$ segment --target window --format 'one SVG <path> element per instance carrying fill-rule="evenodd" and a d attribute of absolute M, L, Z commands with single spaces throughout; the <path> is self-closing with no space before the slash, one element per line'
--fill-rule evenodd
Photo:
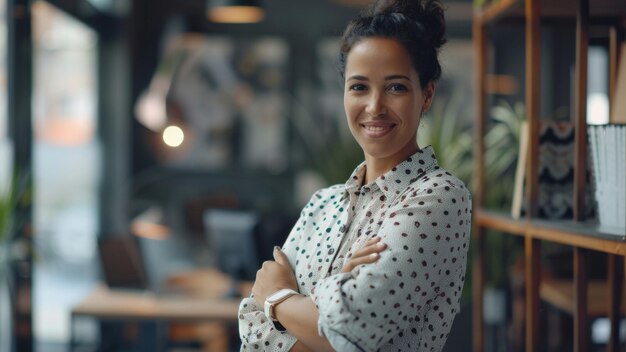
<path fill-rule="evenodd" d="M 100 147 L 97 132 L 97 35 L 93 30 L 55 7 L 43 1 L 33 3 L 33 157 L 35 197 L 33 207 L 35 238 L 38 258 L 35 262 L 34 283 L 33 324 L 37 343 L 63 343 L 69 339 L 70 310 L 91 288 L 98 281 L 96 239 L 98 224 L 98 195 L 100 168 Z"/>
<path fill-rule="evenodd" d="M 588 77 L 587 110 L 587 122 L 590 124 L 605 124 L 609 122 L 609 109 L 608 86 L 608 54 L 606 48 L 598 46 L 590 46 L 588 54 Z"/>

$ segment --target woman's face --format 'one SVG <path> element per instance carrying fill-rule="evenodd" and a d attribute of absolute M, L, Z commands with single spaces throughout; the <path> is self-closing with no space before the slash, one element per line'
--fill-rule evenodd
<path fill-rule="evenodd" d="M 434 85 L 431 81 L 425 89 L 421 88 L 418 74 L 412 64 L 410 56 L 403 46 L 394 39 L 379 37 L 365 38 L 353 46 L 347 57 L 345 77 L 344 103 L 348 124 L 353 135 L 363 150 L 367 160 L 378 159 L 393 166 L 401 162 L 417 151 L 416 135 L 422 111 L 427 111 L 434 95 Z"/>

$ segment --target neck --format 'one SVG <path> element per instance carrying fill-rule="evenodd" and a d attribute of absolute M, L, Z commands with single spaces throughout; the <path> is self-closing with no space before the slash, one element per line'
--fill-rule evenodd
<path fill-rule="evenodd" d="M 368 184 L 372 182 L 412 155 L 416 153 L 419 149 L 417 143 L 413 144 L 410 144 L 401 151 L 391 156 L 383 158 L 379 158 L 366 154 L 365 155 L 366 167 L 365 184 Z"/>

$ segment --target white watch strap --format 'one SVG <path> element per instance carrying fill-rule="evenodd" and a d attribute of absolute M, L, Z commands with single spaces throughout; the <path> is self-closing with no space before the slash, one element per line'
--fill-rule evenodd
<path fill-rule="evenodd" d="M 300 293 L 294 290 L 290 289 L 282 289 L 267 297 L 264 306 L 264 312 L 267 318 L 271 321 L 276 321 L 275 317 L 272 315 L 274 307 L 278 304 L 291 297 Z"/>

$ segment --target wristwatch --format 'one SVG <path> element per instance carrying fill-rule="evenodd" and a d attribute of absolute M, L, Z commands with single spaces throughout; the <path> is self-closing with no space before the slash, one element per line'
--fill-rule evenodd
<path fill-rule="evenodd" d="M 289 298 L 294 295 L 299 295 L 300 293 L 294 290 L 290 289 L 282 289 L 267 297 L 264 306 L 264 312 L 267 318 L 274 323 L 275 327 L 280 331 L 285 331 L 285 328 L 280 324 L 275 316 L 275 311 L 274 313 L 275 306 Z"/>

